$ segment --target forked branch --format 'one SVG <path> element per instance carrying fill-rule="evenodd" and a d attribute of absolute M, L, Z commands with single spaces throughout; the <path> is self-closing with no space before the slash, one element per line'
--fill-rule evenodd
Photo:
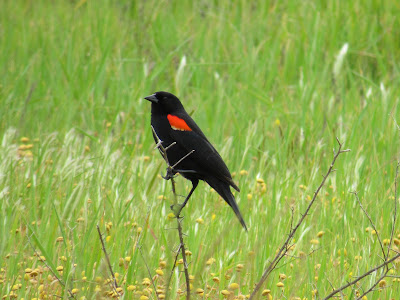
<path fill-rule="evenodd" d="M 337 294 L 341 292 L 347 288 L 352 286 L 367 276 L 387 266 L 391 263 L 393 262 L 400 257 L 400 254 L 398 254 L 389 260 L 388 260 L 381 264 L 371 269 L 362 275 L 358 277 L 352 281 L 333 291 L 324 298 L 322 300 L 326 300 L 331 298 Z M 388 271 L 386 270 L 385 269 L 384 275 L 378 280 L 376 282 L 373 286 L 360 297 L 356 299 L 362 299 L 362 297 L 371 291 L 380 281 L 381 279 L 385 278 Z"/>
<path fill-rule="evenodd" d="M 360 207 L 368 219 L 372 227 L 376 234 L 383 256 L 383 260 L 386 261 L 388 257 L 388 255 L 386 255 L 386 253 L 384 249 L 383 244 L 381 240 L 379 232 L 376 227 L 374 223 L 364 207 L 363 206 L 358 196 L 358 193 L 356 192 L 350 192 L 353 193 L 355 195 L 356 199 L 358 202 Z"/>
<path fill-rule="evenodd" d="M 195 151 L 193 150 L 180 159 L 178 162 L 171 166 L 167 156 L 167 151 L 176 144 L 173 143 L 164 148 L 163 141 L 158 137 L 152 125 L 153 134 L 157 141 L 156 146 L 159 150 L 162 156 L 167 164 L 167 173 L 164 179 L 171 180 L 172 187 L 172 191 L 174 195 L 174 206 L 178 204 L 177 196 L 175 187 L 174 174 L 176 173 L 174 169 L 177 165 L 189 156 Z M 176 262 L 180 250 L 182 256 L 184 269 L 185 278 L 187 294 L 186 292 L 186 300 L 190 299 L 190 285 L 188 268 L 188 264 L 187 262 L 185 245 L 183 239 L 183 234 L 181 222 L 183 218 L 179 216 L 179 212 L 176 217 L 177 219 L 177 226 L 179 237 L 180 243 L 178 251 L 176 255 L 175 262 Z M 166 288 L 167 294 L 169 289 L 169 282 Z M 173 267 L 175 269 L 175 263 Z"/>
<path fill-rule="evenodd" d="M 264 283 L 268 278 L 272 271 L 276 268 L 278 264 L 286 255 L 290 248 L 290 244 L 295 234 L 302 223 L 308 214 L 316 199 L 320 191 L 325 184 L 326 180 L 329 176 L 334 170 L 333 168 L 336 161 L 340 154 L 351 151 L 350 149 L 342 150 L 342 145 L 338 138 L 336 138 L 337 142 L 339 146 L 338 151 L 333 150 L 334 156 L 328 170 L 324 176 L 320 184 L 314 193 L 313 197 L 306 209 L 295 226 L 290 230 L 289 234 L 274 258 L 269 264 L 265 270 L 261 278 L 255 287 L 249 299 L 253 299 Z"/>
<path fill-rule="evenodd" d="M 394 237 L 397 218 L 398 194 L 398 180 L 400 165 L 400 161 L 398 159 L 395 173 L 394 186 L 394 200 L 393 221 L 391 230 L 391 234 L 389 243 L 387 247 L 386 252 L 382 242 L 379 233 L 376 228 L 371 218 L 363 206 L 361 202 L 358 197 L 358 193 L 354 192 L 356 198 L 362 210 L 369 220 L 371 225 L 377 234 L 378 241 L 380 245 L 381 250 L 383 254 L 383 263 L 371 269 L 360 276 L 359 276 L 352 281 L 336 289 L 332 288 L 334 290 L 329 294 L 322 300 L 326 300 L 335 297 L 338 293 L 342 293 L 342 291 L 352 286 L 353 286 L 367 276 L 382 269 L 383 269 L 380 275 L 362 295 L 358 296 L 357 300 L 362 300 L 364 296 L 374 291 L 375 289 L 383 279 L 387 277 L 391 277 L 389 274 L 390 268 L 390 264 L 396 260 L 400 258 L 400 252 L 392 248 Z M 400 134 L 400 128 L 392 114 L 392 117 Z M 396 255 L 390 258 L 390 251 L 394 252 Z"/>

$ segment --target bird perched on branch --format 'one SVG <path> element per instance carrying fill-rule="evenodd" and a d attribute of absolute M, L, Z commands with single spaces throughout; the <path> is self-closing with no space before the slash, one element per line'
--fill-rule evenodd
<path fill-rule="evenodd" d="M 221 157 L 192 118 L 188 115 L 179 99 L 171 93 L 160 91 L 144 98 L 151 102 L 151 124 L 154 130 L 153 135 L 157 144 L 159 138 L 162 142 L 163 147 L 167 148 L 166 153 L 169 165 L 174 166 L 173 171 L 174 174 L 179 173 L 185 178 L 192 182 L 192 188 L 178 211 L 178 217 L 181 210 L 187 203 L 192 194 L 196 188 L 200 180 L 207 182 L 230 206 L 235 213 L 246 232 L 247 228 L 234 197 L 230 189 L 232 187 L 239 192 L 239 188 L 234 182 L 230 173 L 226 165 Z"/>

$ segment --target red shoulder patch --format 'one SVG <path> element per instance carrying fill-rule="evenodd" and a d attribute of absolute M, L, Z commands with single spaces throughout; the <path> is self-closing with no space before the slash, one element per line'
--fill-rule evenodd
<path fill-rule="evenodd" d="M 176 130 L 185 131 L 192 131 L 192 130 L 187 124 L 184 120 L 176 116 L 169 114 L 168 113 L 167 117 L 172 129 Z"/>

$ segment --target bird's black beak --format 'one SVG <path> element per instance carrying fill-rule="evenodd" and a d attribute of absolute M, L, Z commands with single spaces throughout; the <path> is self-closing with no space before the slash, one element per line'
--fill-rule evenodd
<path fill-rule="evenodd" d="M 145 99 L 151 101 L 153 103 L 158 103 L 159 100 L 156 98 L 155 94 L 153 94 L 144 98 Z"/>

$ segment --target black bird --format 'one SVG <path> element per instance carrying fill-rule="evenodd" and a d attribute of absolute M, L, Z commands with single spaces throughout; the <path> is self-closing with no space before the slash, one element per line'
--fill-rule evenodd
<path fill-rule="evenodd" d="M 165 148 L 175 142 L 176 144 L 172 146 L 166 151 L 169 164 L 174 167 L 174 172 L 179 173 L 185 178 L 192 182 L 192 188 L 180 208 L 179 212 L 184 207 L 196 188 L 200 180 L 207 182 L 231 207 L 235 213 L 244 229 L 247 231 L 246 225 L 242 217 L 234 197 L 230 189 L 232 187 L 239 192 L 241 191 L 234 182 L 230 173 L 226 165 L 220 155 L 212 145 L 198 126 L 185 110 L 179 99 L 174 95 L 167 92 L 160 91 L 144 98 L 151 101 L 151 125 Z M 153 134 L 156 143 L 158 142 L 157 137 Z"/>

